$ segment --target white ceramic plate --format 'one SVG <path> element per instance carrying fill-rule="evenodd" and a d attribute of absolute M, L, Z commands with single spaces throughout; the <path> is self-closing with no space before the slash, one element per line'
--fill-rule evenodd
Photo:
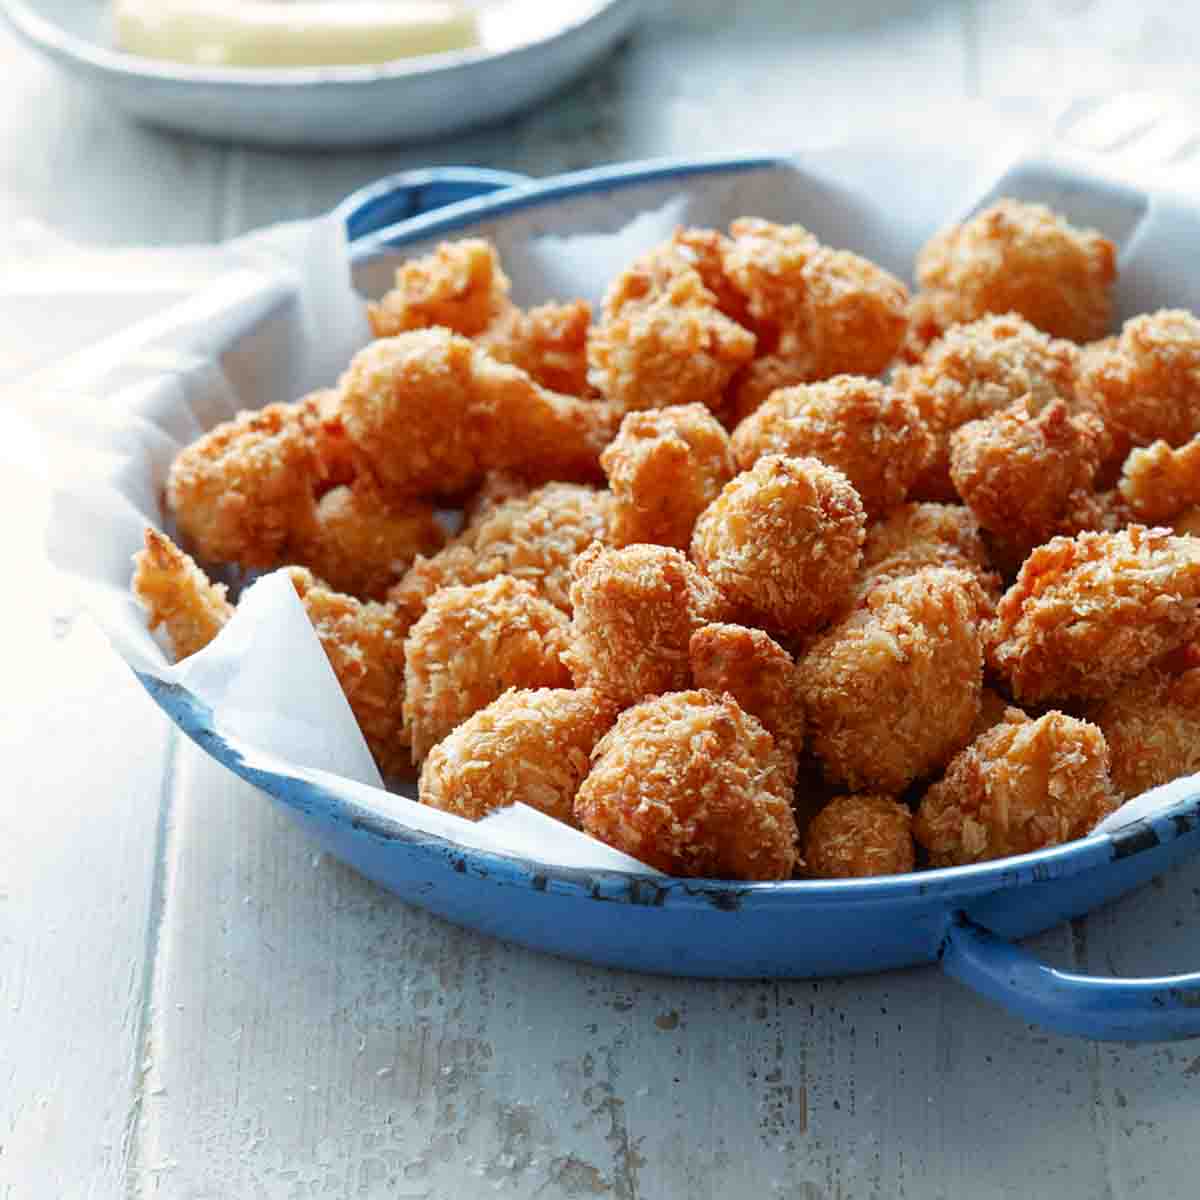
<path fill-rule="evenodd" d="M 641 8 L 638 0 L 479 0 L 484 45 L 480 48 L 368 66 L 272 69 L 207 68 L 157 61 L 113 49 L 107 0 L 0 0 L 0 12 L 24 41 L 136 119 L 207 137 L 280 146 L 362 146 L 428 139 L 513 115 L 560 87 L 609 50 L 629 29 Z"/>

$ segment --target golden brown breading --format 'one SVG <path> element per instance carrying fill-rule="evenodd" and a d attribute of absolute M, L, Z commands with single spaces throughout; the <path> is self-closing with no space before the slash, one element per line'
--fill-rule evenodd
<path fill-rule="evenodd" d="M 656 696 L 625 711 L 593 751 L 593 767 L 576 794 L 575 813 L 584 829 L 598 839 L 670 875 L 762 880 L 789 879 L 797 863 L 797 832 L 790 802 L 796 771 L 795 755 L 779 746 L 758 721 L 743 712 L 733 699 L 698 690 Z"/>
<path fill-rule="evenodd" d="M 952 501 L 958 498 L 949 477 L 949 441 L 952 431 L 969 422 L 1002 410 L 1028 394 L 1039 407 L 1057 398 L 1072 401 L 1079 349 L 1068 341 L 1050 338 L 1014 313 L 987 316 L 970 323 L 951 327 L 927 349 L 917 364 L 898 368 L 893 379 L 894 387 L 911 398 L 935 438 L 935 452 L 914 486 L 913 494 L 925 500 Z"/>
<path fill-rule="evenodd" d="M 912 813 L 905 805 L 888 796 L 867 793 L 837 797 L 829 802 L 809 823 L 804 844 L 805 872 L 812 877 L 829 879 L 879 876 L 911 872 L 916 864 L 912 830 Z"/>
<path fill-rule="evenodd" d="M 1094 707 L 1089 716 L 1104 734 L 1110 752 L 1112 781 L 1117 792 L 1126 800 L 1174 779 L 1200 771 L 1200 669 L 1192 668 L 1176 674 L 1157 664 L 1122 685 L 1109 699 Z"/>
<path fill-rule="evenodd" d="M 1008 682 L 1016 699 L 1033 703 L 1047 699 L 1104 698 L 1165 653 L 1195 638 L 1200 630 L 1200 540 L 1174 536 L 1163 530 L 1134 525 L 1115 533 L 1082 533 L 1072 538 L 1058 537 L 1031 553 L 1014 584 L 1000 600 L 988 650 L 989 665 Z"/>
<path fill-rule="evenodd" d="M 610 539 L 615 547 L 638 543 L 651 543 L 687 549 L 697 516 L 712 502 L 736 472 L 730 441 L 723 427 L 702 404 L 689 404 L 626 414 L 617 435 L 601 455 L 600 462 L 608 478 L 613 497 Z"/>
<path fill-rule="evenodd" d="M 457 495 L 478 483 L 489 469 L 509 469 L 535 480 L 555 479 L 584 481 L 601 477 L 597 458 L 619 425 L 619 414 L 607 405 L 547 391 L 517 367 L 499 362 L 465 338 L 442 329 L 429 329 L 376 340 L 356 355 L 341 380 L 343 422 L 361 464 L 391 495 Z"/>
<path fill-rule="evenodd" d="M 495 248 L 484 239 L 464 239 L 454 242 L 443 242 L 429 255 L 405 262 L 396 271 L 394 288 L 379 302 L 368 304 L 368 316 L 376 338 L 389 337 L 408 331 L 440 326 L 468 336 L 479 334 L 492 322 L 507 297 L 510 283 L 501 269 Z"/>
<path fill-rule="evenodd" d="M 932 866 L 952 866 L 1030 852 L 1084 836 L 1117 806 L 1108 771 L 1109 756 L 1103 733 L 1095 726 L 1053 710 L 1035 721 L 1011 709 L 1004 722 L 981 735 L 954 759 L 942 780 L 929 789 L 919 807 L 914 825 L 915 839 L 928 850 Z"/>
<path fill-rule="evenodd" d="M 606 304 L 606 317 L 591 330 L 588 339 L 589 382 L 608 400 L 624 412 L 699 402 L 714 410 L 721 407 L 727 385 L 736 371 L 754 356 L 755 336 L 722 313 L 717 306 L 716 297 L 703 285 L 699 273 L 681 262 L 678 271 L 641 299 L 616 299 L 630 289 L 619 281 Z"/>
<path fill-rule="evenodd" d="M 528 496 L 536 488 L 526 479 L 513 471 L 494 470 L 486 472 L 479 486 L 463 504 L 463 532 L 479 525 L 506 501 Z"/>
<path fill-rule="evenodd" d="M 998 599 L 1001 581 L 991 567 L 987 549 L 981 536 L 978 522 L 969 509 L 962 505 L 931 503 L 907 503 L 867 526 L 863 550 L 862 570 L 865 584 L 873 585 L 883 580 L 911 574 L 926 566 L 956 567 L 973 573 L 989 597 Z"/>
<path fill-rule="evenodd" d="M 866 518 L 857 494 L 842 473 L 815 460 L 767 455 L 730 482 L 696 522 L 691 549 L 693 559 L 735 607 L 749 615 L 746 621 L 789 637 L 809 631 L 832 617 L 849 598 L 860 563 Z"/>
<path fill-rule="evenodd" d="M 148 526 L 144 531 L 144 548 L 133 556 L 135 568 L 131 586 L 135 596 L 147 611 L 151 631 L 163 624 L 177 662 L 200 650 L 210 642 L 233 615 L 234 607 L 227 601 L 225 585 L 212 583 L 204 572 L 165 535 Z"/>
<path fill-rule="evenodd" d="M 503 574 L 482 584 L 441 588 L 428 599 L 424 613 L 409 631 L 405 646 L 404 722 L 411 738 L 413 763 L 419 763 L 442 738 L 509 688 L 570 687 L 570 677 L 563 660 L 568 624 L 564 614 L 539 596 L 533 585 Z"/>
<path fill-rule="evenodd" d="M 287 559 L 293 548 L 313 530 L 314 490 L 318 474 L 317 462 L 297 405 L 273 404 L 257 412 L 242 412 L 184 448 L 171 464 L 166 487 L 167 502 L 185 536 L 204 559 L 255 568 L 270 568 Z"/>
<path fill-rule="evenodd" d="M 730 246 L 730 240 L 718 231 L 710 229 L 679 227 L 666 246 L 675 258 L 682 260 L 697 271 L 704 285 L 715 297 L 718 308 L 730 318 L 746 328 L 750 326 L 745 296 L 736 288 L 724 271 L 724 257 Z"/>
<path fill-rule="evenodd" d="M 758 354 L 773 354 L 796 363 L 806 382 L 846 373 L 876 375 L 887 367 L 903 342 L 907 327 L 908 292 L 896 278 L 862 257 L 822 245 L 812 234 L 797 225 L 785 226 L 754 218 L 741 218 L 730 225 L 732 240 L 723 246 L 724 274 L 745 297 L 752 327 L 759 338 Z"/>
<path fill-rule="evenodd" d="M 859 376 L 839 375 L 825 381 L 776 390 L 733 434 L 733 450 L 743 471 L 766 453 L 815 458 L 841 471 L 854 487 L 868 516 L 878 517 L 902 503 L 933 451 L 933 439 L 915 405 L 905 396 L 878 381 Z"/>
<path fill-rule="evenodd" d="M 1119 490 L 1111 489 L 1100 492 L 1079 492 L 1073 496 L 1059 525 L 1059 533 L 1070 537 L 1081 532 L 1116 532 L 1131 524 L 1138 523 Z"/>
<path fill-rule="evenodd" d="M 1077 229 L 1043 205 L 1002 198 L 961 225 L 953 225 L 937 233 L 919 253 L 915 270 L 922 293 L 933 293 L 921 302 L 921 320 L 946 328 L 948 323 L 971 322 L 989 313 L 1017 313 L 1048 334 L 1082 343 L 1106 335 L 1112 318 L 1112 292 L 1116 277 L 1116 247 L 1095 230 Z"/>
<path fill-rule="evenodd" d="M 505 574 L 531 583 L 546 600 L 568 613 L 570 608 L 571 567 L 575 557 L 595 541 L 606 540 L 613 497 L 608 493 L 579 484 L 549 484 L 532 492 L 500 503 L 432 558 L 419 558 L 389 594 L 389 600 L 416 617 L 435 590 L 450 585 L 473 585 Z"/>
<path fill-rule="evenodd" d="M 1082 358 L 1077 385 L 1080 395 L 1097 409 L 1115 440 L 1119 454 L 1133 446 L 1146 445 L 1160 439 L 1175 447 L 1200 433 L 1200 319 L 1188 312 L 1180 310 L 1163 310 L 1126 321 L 1119 337 L 1087 348 Z"/>
<path fill-rule="evenodd" d="M 1022 712 L 1009 703 L 1005 697 L 991 687 L 984 686 L 981 693 L 980 711 L 972 728 L 970 739 L 972 741 L 986 731 L 1001 723 L 1009 711 Z"/>
<path fill-rule="evenodd" d="M 352 482 L 355 476 L 354 455 L 342 421 L 340 406 L 340 395 L 336 389 L 325 389 L 305 395 L 296 405 L 298 419 L 314 456 L 316 485 L 321 490 Z"/>
<path fill-rule="evenodd" d="M 1177 449 L 1172 449 L 1167 442 L 1159 440 L 1144 448 L 1133 449 L 1126 460 L 1118 487 L 1121 495 L 1136 519 L 1144 523 L 1165 524 L 1200 503 L 1200 437 L 1195 437 Z"/>
<path fill-rule="evenodd" d="M 861 605 L 811 644 L 797 662 L 799 685 L 805 702 L 810 743 L 830 778 L 850 787 L 898 794 L 911 782 L 941 767 L 966 741 L 979 711 L 983 663 L 979 616 L 986 602 L 973 575 L 952 568 L 930 568 L 882 583 L 867 594 Z"/>
<path fill-rule="evenodd" d="M 685 689 L 690 685 L 689 644 L 693 633 L 704 624 L 724 620 L 728 609 L 714 585 L 676 549 L 650 545 L 633 545 L 616 551 L 596 545 L 579 556 L 573 566 L 571 639 L 566 658 L 577 686 L 591 686 L 626 705 L 652 694 Z"/>
<path fill-rule="evenodd" d="M 474 821 L 516 802 L 527 804 L 567 824 L 576 825 L 573 805 L 576 792 L 589 771 L 591 751 L 616 720 L 617 706 L 591 689 L 510 690 L 467 719 L 430 751 L 419 776 L 419 801 Z"/>
<path fill-rule="evenodd" d="M 1109 447 L 1100 420 L 1091 413 L 1072 414 L 1065 401 L 1055 398 L 1039 408 L 1029 396 L 1001 411 L 955 429 L 950 438 L 950 474 L 956 489 L 981 524 L 1020 558 L 1058 532 L 1078 493 L 1089 492 Z"/>
<path fill-rule="evenodd" d="M 591 321 L 591 307 L 586 301 L 577 300 L 565 303 L 548 303 L 525 311 L 510 303 L 505 303 L 490 323 L 477 337 L 477 343 L 497 360 L 518 366 L 540 385 L 552 391 L 573 396 L 584 396 L 590 391 L 587 379 L 587 339 Z"/>
<path fill-rule="evenodd" d="M 811 381 L 807 364 L 776 354 L 766 354 L 758 357 L 735 375 L 727 392 L 726 403 L 720 415 L 730 429 L 734 429 L 757 410 L 776 390 Z"/>
<path fill-rule="evenodd" d="M 363 475 L 350 486 L 338 486 L 325 493 L 317 504 L 313 536 L 296 549 L 296 559 L 310 568 L 334 590 L 367 599 L 383 600 L 389 588 L 409 567 L 418 555 L 434 554 L 445 542 L 446 535 L 431 505 L 418 499 L 387 501 L 368 476 Z"/>
<path fill-rule="evenodd" d="M 689 658 L 694 686 L 718 694 L 730 693 L 745 712 L 757 718 L 779 742 L 791 745 L 798 754 L 803 749 L 805 726 L 804 708 L 794 661 L 787 652 L 762 631 L 728 623 L 702 625 L 692 636 L 689 645 Z"/>
<path fill-rule="evenodd" d="M 307 569 L 293 566 L 287 570 L 379 769 L 384 776 L 402 774 L 408 767 L 408 736 L 404 724 L 402 707 L 405 673 L 405 639 L 410 622 L 390 605 L 365 601 L 330 590 Z"/>

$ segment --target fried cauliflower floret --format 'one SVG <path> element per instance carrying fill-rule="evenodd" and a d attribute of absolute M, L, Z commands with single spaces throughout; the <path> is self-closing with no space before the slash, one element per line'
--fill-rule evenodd
<path fill-rule="evenodd" d="M 989 637 L 988 664 L 1009 684 L 1016 699 L 1032 703 L 1052 699 L 1103 699 L 1162 655 L 1196 638 L 1200 625 L 1200 539 L 1173 536 L 1165 530 L 1133 525 L 1116 533 L 1082 533 L 1072 538 L 1057 537 L 1028 556 L 1013 586 L 1002 596 Z"/>
<path fill-rule="evenodd" d="M 893 386 L 912 400 L 935 439 L 934 452 L 912 491 L 922 499 L 944 501 L 957 498 L 949 474 L 949 434 L 968 422 L 992 415 L 1028 395 L 1039 409 L 1055 399 L 1072 400 L 1079 348 L 1064 340 L 1051 338 L 1014 313 L 987 316 L 970 323 L 951 327 L 925 351 L 918 364 L 897 368 Z"/>
<path fill-rule="evenodd" d="M 570 612 L 571 566 L 577 556 L 595 541 L 606 540 L 613 498 L 606 492 L 576 484 L 551 484 L 497 505 L 432 558 L 419 558 L 389 594 L 389 600 L 416 616 L 423 610 L 428 597 L 440 588 L 451 585 L 473 585 L 503 575 L 521 579 L 535 587 L 540 595 L 558 608 Z"/>
<path fill-rule="evenodd" d="M 862 576 L 873 585 L 886 579 L 909 575 L 927 566 L 955 567 L 971 572 L 989 596 L 999 597 L 999 577 L 993 572 L 977 519 L 966 506 L 927 502 L 905 504 L 895 509 L 884 518 L 868 525 L 863 546 Z"/>
<path fill-rule="evenodd" d="M 147 612 L 151 631 L 163 625 L 177 662 L 203 649 L 214 638 L 233 615 L 233 605 L 227 601 L 225 585 L 212 583 L 206 574 L 164 534 L 149 527 L 144 530 L 144 548 L 133 556 L 135 568 L 131 586 L 134 594 Z"/>
<path fill-rule="evenodd" d="M 805 726 L 803 699 L 799 689 L 795 663 L 787 652 L 762 631 L 728 623 L 702 625 L 692 636 L 689 645 L 689 658 L 694 686 L 718 694 L 730 693 L 744 711 L 758 719 L 778 742 L 792 746 L 798 753 L 803 747 Z"/>
<path fill-rule="evenodd" d="M 483 239 L 463 239 L 455 242 L 443 242 L 429 255 L 406 262 L 397 269 L 394 287 L 379 302 L 367 305 L 369 320 L 376 338 L 391 337 L 403 332 L 441 326 L 467 336 L 479 334 L 490 324 L 508 296 L 509 282 L 501 269 L 494 247 Z"/>
<path fill-rule="evenodd" d="M 693 633 L 703 625 L 725 619 L 728 610 L 715 586 L 676 549 L 650 545 L 635 545 L 615 550 L 595 545 L 575 559 L 570 597 L 572 612 L 569 649 L 565 657 L 577 687 L 592 686 L 625 706 L 651 694 L 686 689 L 690 684 L 689 646 Z"/>
<path fill-rule="evenodd" d="M 916 276 L 923 293 L 932 294 L 922 307 L 922 318 L 946 329 L 947 323 L 970 322 L 991 313 L 1016 313 L 1049 335 L 1083 343 L 1105 336 L 1112 320 L 1112 292 L 1116 277 L 1116 247 L 1096 230 L 1074 228 L 1044 205 L 1002 198 L 961 225 L 953 225 L 937 233 L 917 255 Z"/>
<path fill-rule="evenodd" d="M 1136 519 L 1144 523 L 1167 523 L 1200 502 L 1200 437 L 1196 437 L 1177 449 L 1172 449 L 1168 443 L 1160 440 L 1147 447 L 1132 450 L 1126 460 L 1118 487 L 1121 495 Z"/>
<path fill-rule="evenodd" d="M 771 353 L 797 364 L 807 382 L 847 373 L 875 376 L 887 367 L 903 342 L 907 326 L 908 292 L 896 278 L 862 257 L 822 245 L 811 233 L 797 225 L 785 226 L 754 218 L 741 218 L 730 225 L 731 240 L 723 248 L 724 273 L 745 299 L 752 326 L 760 338 L 759 354 Z"/>
<path fill-rule="evenodd" d="M 676 260 L 681 260 L 696 270 L 706 288 L 714 295 L 718 308 L 734 321 L 748 328 L 750 324 L 747 311 L 746 299 L 725 273 L 724 258 L 730 247 L 730 239 L 716 230 L 690 227 L 679 227 L 666 247 Z"/>
<path fill-rule="evenodd" d="M 365 475 L 351 485 L 332 488 L 317 503 L 313 536 L 298 549 L 297 558 L 335 590 L 368 599 L 384 600 L 388 589 L 408 568 L 418 555 L 434 554 L 447 539 L 431 505 L 418 499 L 388 502 Z"/>
<path fill-rule="evenodd" d="M 860 562 L 866 520 L 857 494 L 841 472 L 814 459 L 766 455 L 751 468 L 734 478 L 697 520 L 692 541 L 692 558 L 735 607 L 748 615 L 748 622 L 789 637 L 814 628 L 830 618 L 848 600 Z"/>
<path fill-rule="evenodd" d="M 827 777 L 852 789 L 898 793 L 915 780 L 943 766 L 966 741 L 979 711 L 983 662 L 979 615 L 986 602 L 973 576 L 950 568 L 925 568 L 912 575 L 885 582 L 868 593 L 862 604 L 812 643 L 797 663 L 799 686 L 805 701 L 810 746 L 821 760 Z"/>
<path fill-rule="evenodd" d="M 257 412 L 242 412 L 184 448 L 171 464 L 166 487 L 167 502 L 183 534 L 203 558 L 253 568 L 270 568 L 285 560 L 299 540 L 307 537 L 312 528 L 317 464 L 296 405 L 272 404 Z"/>
<path fill-rule="evenodd" d="M 608 478 L 613 497 L 611 535 L 612 545 L 651 543 L 687 549 L 697 517 L 712 502 L 736 472 L 729 437 L 722 426 L 701 403 L 627 413 L 615 439 L 604 451 L 599 461 Z"/>
<path fill-rule="evenodd" d="M 589 332 L 588 343 L 589 381 L 605 398 L 624 412 L 699 402 L 714 410 L 722 407 L 725 390 L 735 372 L 754 356 L 755 336 L 722 313 L 697 272 L 683 264 L 677 273 L 640 300 L 628 299 Z M 611 295 L 605 313 L 613 309 Z"/>
<path fill-rule="evenodd" d="M 1119 337 L 1088 347 L 1082 356 L 1078 385 L 1079 394 L 1097 409 L 1121 451 L 1161 440 L 1177 447 L 1200 433 L 1200 319 L 1183 310 L 1165 310 L 1127 320 Z"/>
<path fill-rule="evenodd" d="M 809 823 L 804 843 L 804 856 L 807 874 L 813 877 L 831 879 L 879 876 L 911 872 L 916 864 L 912 831 L 912 813 L 905 805 L 887 796 L 868 793 L 838 797 L 830 801 Z"/>
<path fill-rule="evenodd" d="M 586 301 L 578 300 L 565 303 L 549 303 L 525 311 L 510 302 L 503 306 L 489 325 L 477 337 L 477 343 L 498 360 L 519 367 L 540 385 L 552 391 L 573 396 L 584 396 L 589 390 L 587 379 L 587 339 L 591 321 L 591 307 Z"/>
<path fill-rule="evenodd" d="M 420 802 L 474 821 L 518 801 L 557 819 L 574 826 L 574 798 L 584 777 L 589 773 L 591 751 L 616 720 L 617 706 L 592 689 L 509 690 L 461 724 L 431 750 L 421 770 L 418 793 Z"/>
<path fill-rule="evenodd" d="M 841 471 L 857 491 L 867 516 L 880 516 L 902 502 L 922 470 L 933 447 L 933 439 L 912 401 L 879 381 L 844 374 L 825 381 L 778 390 L 736 429 L 732 448 L 743 471 L 767 453 L 814 458 Z"/>
<path fill-rule="evenodd" d="M 1200 771 L 1200 670 L 1194 667 L 1176 674 L 1157 664 L 1122 685 L 1113 696 L 1093 708 L 1089 715 L 1105 736 L 1110 752 L 1112 783 L 1124 800 L 1177 778 Z"/>
<path fill-rule="evenodd" d="M 1010 709 L 1005 721 L 980 736 L 951 762 L 943 779 L 931 787 L 922 800 L 914 824 L 915 839 L 928 850 L 932 866 L 952 866 L 1026 853 L 1082 837 L 1117 807 L 1109 774 L 1109 753 L 1104 736 L 1096 726 L 1053 710 L 1036 720 Z"/>
<path fill-rule="evenodd" d="M 355 356 L 340 383 L 344 426 L 363 469 L 371 473 L 385 490 L 394 496 L 457 495 L 478 483 L 489 469 L 509 469 L 534 479 L 585 481 L 600 477 L 598 455 L 615 433 L 620 415 L 606 405 L 547 391 L 517 367 L 499 362 L 465 338 L 442 329 L 429 329 L 376 340 Z"/>
<path fill-rule="evenodd" d="M 982 526 L 1022 556 L 1057 532 L 1077 493 L 1090 491 L 1108 448 L 1102 426 L 1093 413 L 1072 414 L 1064 400 L 1056 399 L 1039 408 L 1028 396 L 1000 412 L 957 428 L 950 438 L 950 473 L 956 489 Z"/>
<path fill-rule="evenodd" d="M 698 690 L 659 695 L 624 711 L 592 753 L 592 768 L 575 797 L 575 813 L 583 829 L 598 839 L 670 875 L 755 880 L 789 879 L 797 863 L 797 831 L 790 801 L 796 772 L 795 755 L 780 748 L 759 722 L 742 711 L 733 699 Z"/>
<path fill-rule="evenodd" d="M 306 568 L 290 567 L 288 572 L 333 670 L 382 775 L 387 776 L 403 773 L 408 766 L 408 737 L 403 718 L 405 667 L 405 639 L 410 622 L 390 605 L 363 601 L 329 589 Z"/>
<path fill-rule="evenodd" d="M 570 687 L 570 677 L 562 657 L 567 635 L 567 620 L 563 613 L 540 597 L 532 585 L 505 575 L 482 584 L 441 588 L 429 598 L 422 616 L 409 631 L 405 646 L 404 722 L 411 738 L 413 763 L 420 763 L 434 746 L 470 716 L 485 707 L 509 688 Z"/>

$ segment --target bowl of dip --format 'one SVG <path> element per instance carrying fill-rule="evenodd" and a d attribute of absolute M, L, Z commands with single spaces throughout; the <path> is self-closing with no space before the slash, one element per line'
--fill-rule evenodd
<path fill-rule="evenodd" d="M 637 18 L 640 0 L 478 0 L 471 4 L 441 0 L 89 0 L 0 0 L 0 14 L 23 41 L 136 120 L 204 137 L 277 146 L 355 147 L 425 140 L 509 117 L 563 86 L 615 46 Z"/>

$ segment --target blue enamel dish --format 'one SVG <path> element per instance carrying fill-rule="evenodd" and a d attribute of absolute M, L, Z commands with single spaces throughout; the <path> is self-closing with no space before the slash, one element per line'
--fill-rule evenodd
<path fill-rule="evenodd" d="M 979 865 L 870 880 L 754 884 L 584 871 L 474 850 L 411 829 L 287 771 L 287 766 L 217 731 L 210 711 L 183 689 L 146 675 L 142 683 L 173 720 L 214 758 L 279 801 L 325 848 L 398 896 L 459 924 L 565 957 L 666 975 L 736 978 L 842 975 L 933 963 L 1025 1019 L 1062 1033 L 1105 1039 L 1160 1040 L 1200 1036 L 1200 974 L 1135 980 L 1079 976 L 1048 968 L 1012 942 L 1111 901 L 1200 850 L 1200 782 L 1166 813 L 1044 852 Z M 338 210 L 355 236 L 354 281 L 365 294 L 380 294 L 398 260 L 445 236 L 482 235 L 494 238 L 512 272 L 518 301 L 545 299 L 522 294 L 522 248 L 550 235 L 587 232 L 603 238 L 642 211 L 666 207 L 673 219 L 719 224 L 742 212 L 802 222 L 831 243 L 853 247 L 905 276 L 916 248 L 938 224 L 968 209 L 991 189 L 1042 199 L 1114 236 L 1122 248 L 1121 316 L 1171 302 L 1200 308 L 1200 281 L 1188 284 L 1169 269 L 1176 237 L 1200 237 L 1200 217 L 1168 192 L 1145 193 L 1051 160 L 1009 167 L 966 157 L 953 164 L 941 148 L 890 145 L 872 155 L 832 150 L 795 159 L 696 160 L 605 168 L 537 182 L 462 169 L 408 173 L 384 181 L 348 199 Z M 903 215 L 881 212 L 903 192 Z"/>

